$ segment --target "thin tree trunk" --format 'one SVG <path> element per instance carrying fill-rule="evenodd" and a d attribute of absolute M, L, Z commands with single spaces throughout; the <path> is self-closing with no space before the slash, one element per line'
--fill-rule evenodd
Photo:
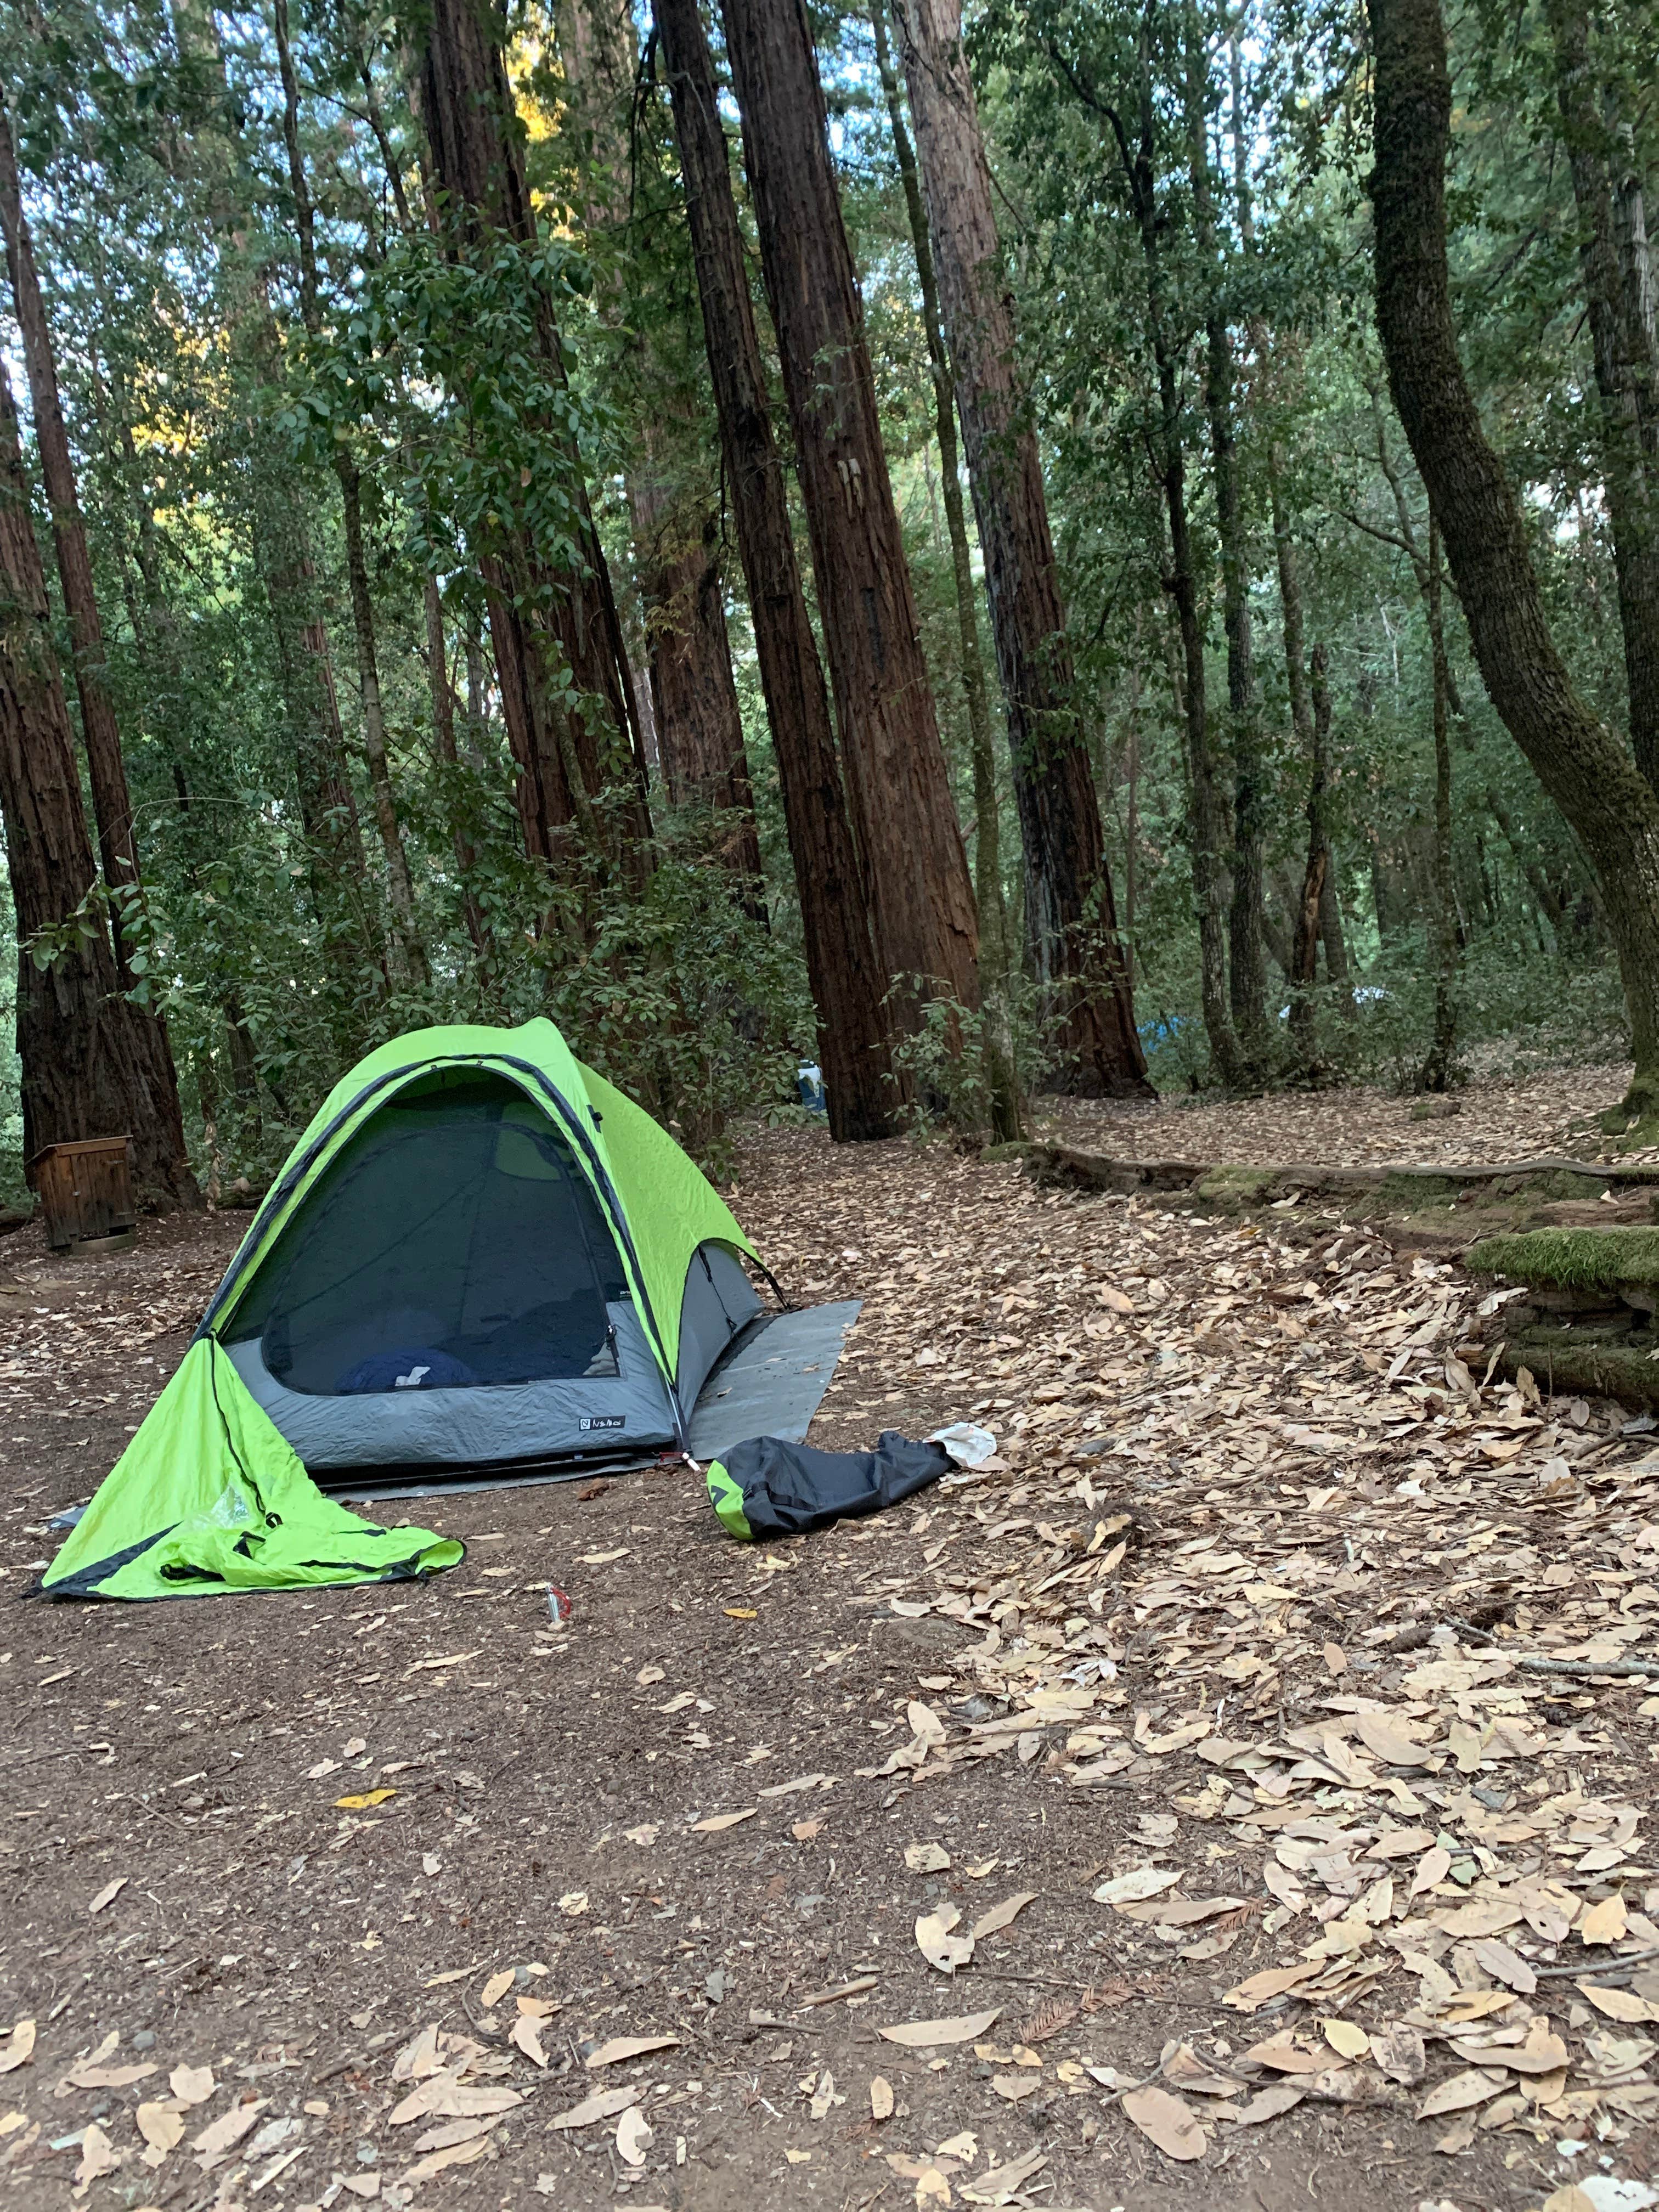
<path fill-rule="evenodd" d="M 1331 710 L 1325 648 L 1321 642 L 1314 647 L 1310 683 L 1304 675 L 1301 686 L 1300 712 L 1305 714 L 1310 771 L 1307 807 L 1308 845 L 1302 885 L 1295 906 L 1288 979 L 1291 988 L 1290 1026 L 1304 1073 L 1313 1077 L 1322 1071 L 1314 996 L 1325 892 L 1332 866 L 1325 817 Z M 1294 602 L 1297 613 L 1285 615 L 1287 654 L 1294 631 L 1296 665 L 1302 667 L 1301 612 L 1292 550 L 1287 544 L 1281 557 L 1281 592 L 1288 562 L 1292 586 L 1285 605 Z"/>
<path fill-rule="evenodd" d="M 979 940 L 984 1063 L 993 1136 L 998 1141 L 1015 1141 L 1025 1133 L 1008 1003 L 1013 963 L 1001 873 L 1000 807 L 988 699 L 979 633 L 977 603 L 961 486 L 956 418 L 957 398 L 941 325 L 939 295 L 922 191 L 888 44 L 885 0 L 872 0 L 871 16 L 876 53 L 915 254 L 933 391 L 935 426 L 939 451 L 942 499 L 952 567 L 962 680 L 969 726 L 975 821 L 975 887 Z"/>
<path fill-rule="evenodd" d="M 1185 8 L 1186 112 L 1195 243 L 1206 283 L 1205 394 L 1222 577 L 1230 732 L 1234 777 L 1229 958 L 1230 1002 L 1237 1042 L 1246 1063 L 1259 1063 L 1266 1049 L 1266 981 L 1261 932 L 1265 798 L 1249 597 L 1249 564 L 1234 416 L 1235 365 L 1231 337 L 1219 297 L 1215 221 L 1207 144 L 1208 52 L 1194 7 Z"/>
<path fill-rule="evenodd" d="M 1631 1016 L 1635 1073 L 1625 1109 L 1632 1117 L 1659 1114 L 1659 799 L 1631 757 L 1577 695 L 1551 636 L 1515 490 L 1486 439 L 1458 356 L 1447 264 L 1444 174 L 1452 98 L 1439 0 L 1368 0 L 1375 57 L 1376 165 L 1372 174 L 1377 321 L 1395 404 L 1429 493 L 1483 678 L 1494 707 L 1582 842 L 1601 884 Z"/>
<path fill-rule="evenodd" d="M 378 670 L 374 613 L 364 549 L 359 471 L 343 445 L 333 455 L 340 489 L 364 733 L 364 750 L 384 858 L 393 923 L 394 981 L 407 988 L 423 988 L 428 980 L 427 964 L 416 921 L 413 887 L 392 787 Z M 299 137 L 299 90 L 290 48 L 287 0 L 274 0 L 274 29 L 283 100 L 283 131 L 300 252 L 301 319 L 313 338 L 321 331 L 322 318 L 315 250 L 313 211 Z"/>
<path fill-rule="evenodd" d="M 83 811 L 69 714 L 51 641 L 51 615 L 33 528 L 9 381 L 0 362 L 0 801 L 18 941 L 16 1026 L 26 1164 L 54 1142 L 125 1134 L 131 1139 L 135 1194 L 140 1204 L 162 1209 L 201 1202 L 185 1152 L 176 1082 L 161 1024 L 124 994 L 101 914 L 85 904 L 97 877 Z M 30 950 L 33 939 L 62 932 L 69 939 L 43 969 Z"/>
<path fill-rule="evenodd" d="M 656 760 L 672 804 L 719 817 L 715 856 L 728 872 L 738 906 L 764 927 L 768 921 L 758 835 L 724 603 L 718 513 L 672 459 L 704 445 L 696 398 L 685 377 L 685 341 L 662 329 L 637 296 L 641 271 L 628 251 L 625 228 L 635 200 L 630 122 L 638 57 L 630 0 L 559 0 L 555 13 L 569 113 L 586 170 L 581 215 L 589 235 L 622 235 L 616 276 L 601 297 L 601 316 L 612 325 L 630 327 L 634 375 L 645 388 L 652 411 L 641 425 L 625 481 L 644 626 L 649 713 Z"/>
<path fill-rule="evenodd" d="M 760 347 L 750 294 L 712 60 L 696 0 L 656 0 L 655 15 L 670 86 L 713 386 L 799 901 L 808 978 L 817 1014 L 831 1134 L 842 1141 L 887 1135 L 893 1105 L 884 977 L 875 957 L 866 893 L 842 784 L 827 694 L 796 559 L 782 463 L 774 438 Z"/>
<path fill-rule="evenodd" d="M 638 888 L 648 875 L 650 830 L 642 748 L 627 660 L 605 557 L 592 521 L 581 457 L 566 430 L 550 422 L 547 439 L 568 465 L 572 489 L 574 552 L 564 566 L 552 567 L 528 528 L 511 527 L 481 559 L 507 739 L 520 769 L 519 808 L 527 852 L 552 864 L 566 856 L 573 822 L 598 855 L 611 848 L 629 883 Z M 538 235 L 520 153 L 520 131 L 501 55 L 507 21 L 494 0 L 432 0 L 419 59 L 419 103 L 444 208 L 443 231 L 450 252 L 464 257 L 498 237 L 520 246 L 534 246 Z M 532 347 L 550 385 L 565 382 L 562 354 L 550 299 L 544 292 L 535 299 Z M 614 834 L 599 821 L 593 802 L 607 783 L 629 788 Z M 596 734 L 586 702 L 602 727 Z"/>
<path fill-rule="evenodd" d="M 743 910 L 764 927 L 768 920 L 750 777 L 732 659 L 720 568 L 718 520 L 712 512 L 696 517 L 648 471 L 629 482 L 630 508 L 641 594 L 646 605 L 651 695 L 663 781 L 672 805 L 709 817 L 717 830 L 712 850 L 732 878 L 733 893 Z"/>
<path fill-rule="evenodd" d="M 1106 121 L 1113 133 L 1140 240 L 1147 295 L 1147 322 L 1158 385 L 1159 423 L 1154 459 L 1169 531 L 1170 571 L 1164 582 L 1176 611 L 1180 656 L 1171 672 L 1184 725 L 1189 787 L 1194 902 L 1199 933 L 1200 1006 L 1216 1075 L 1229 1088 L 1243 1081 L 1245 1068 L 1230 1015 L 1224 910 L 1223 811 L 1208 725 L 1204 636 L 1187 506 L 1181 403 L 1168 317 L 1156 180 L 1157 126 L 1153 100 L 1150 22 L 1144 15 L 1138 32 L 1136 140 L 1133 145 L 1120 112 L 1050 47 L 1051 60 L 1081 101 Z"/>
<path fill-rule="evenodd" d="M 911 112 L 915 124 L 933 252 L 981 540 L 1024 854 L 1028 929 L 1039 975 L 1059 1018 L 1060 1087 L 1091 1095 L 1146 1095 L 1148 1087 L 1115 914 L 1097 796 L 1075 694 L 1075 678 L 1029 399 L 1016 358 L 1012 296 L 1002 272 L 988 167 L 961 35 L 960 0 L 902 0 L 900 10 Z"/>
<path fill-rule="evenodd" d="M 1613 173 L 1619 141 L 1604 119 L 1602 97 L 1591 76 L 1589 15 L 1586 0 L 1549 0 L 1548 13 L 1555 53 L 1557 98 L 1568 150 L 1580 234 L 1580 254 L 1601 415 L 1604 486 L 1612 533 L 1628 692 L 1631 738 L 1638 766 L 1659 793 L 1659 370 L 1651 335 L 1651 301 L 1643 311 L 1647 244 L 1640 184 L 1616 191 Z"/>
<path fill-rule="evenodd" d="M 1441 564 L 1438 529 L 1431 514 L 1428 537 L 1426 609 L 1431 654 L 1431 713 L 1435 767 L 1434 834 L 1432 853 L 1436 948 L 1435 1009 L 1431 1042 L 1419 1077 L 1419 1087 L 1426 1092 L 1444 1092 L 1451 1079 L 1458 1017 L 1456 990 L 1460 938 L 1453 867 L 1452 773 L 1449 742 L 1449 671 L 1442 611 Z"/>
<path fill-rule="evenodd" d="M 456 808 L 454 792 L 460 773 L 455 728 L 454 698 L 450 679 L 441 592 L 436 578 L 428 574 L 423 580 L 423 608 L 426 634 L 428 685 L 432 705 L 435 750 L 450 787 L 447 795 L 452 823 L 452 842 L 461 891 L 463 916 L 473 947 L 479 984 L 487 992 L 493 988 L 497 955 L 490 925 L 477 899 L 474 881 L 477 865 L 477 849 Z"/>
<path fill-rule="evenodd" d="M 742 118 L 747 169 L 796 447 L 850 801 L 873 915 L 875 943 L 901 1029 L 917 1028 L 922 1000 L 938 993 L 971 1009 L 977 1006 L 977 929 L 973 890 L 946 769 L 880 430 L 862 312 L 828 144 L 825 109 L 804 0 L 722 0 L 727 50 Z"/>

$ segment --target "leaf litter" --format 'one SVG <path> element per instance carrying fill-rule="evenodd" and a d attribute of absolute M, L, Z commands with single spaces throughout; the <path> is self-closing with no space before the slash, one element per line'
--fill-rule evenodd
<path fill-rule="evenodd" d="M 1371 2107 L 1443 2151 L 1584 2136 L 1609 2149 L 1654 2118 L 1659 1902 L 1642 1834 L 1659 1534 L 1655 1462 L 1607 1410 L 1492 1377 L 1502 1312 L 1441 1261 L 1397 1255 L 1361 1230 L 1310 1238 L 1291 1218 L 1260 1228 L 1036 1191 L 1011 1170 L 948 1164 L 892 1148 L 833 1170 L 772 1248 L 796 1246 L 792 1288 L 870 1299 L 826 1413 L 866 1435 L 892 1382 L 997 1429 L 994 1462 L 848 1538 L 833 1588 L 853 1620 L 823 1653 L 853 1652 L 883 1619 L 917 1638 L 894 1727 L 857 1771 L 826 1737 L 803 1750 L 836 1771 L 758 1790 L 740 1778 L 700 1801 L 744 1807 L 734 1845 L 769 1828 L 807 1845 L 826 1822 L 774 1821 L 807 1786 L 896 1814 L 914 1918 L 971 1948 L 950 2015 L 923 1995 L 937 1972 L 913 1948 L 906 1980 L 882 1948 L 820 1971 L 823 1999 L 875 2006 L 848 2027 L 897 2062 L 866 2096 L 921 2202 L 1007 2203 L 1042 2175 L 1056 2145 L 1020 2153 L 1008 2124 L 1093 2109 L 1104 2155 L 1133 2136 L 1146 2155 L 1191 2164 L 1297 2112 Z M 673 2163 L 677 2137 L 647 2075 L 574 2100 L 585 2068 L 642 2063 L 684 2039 L 647 2033 L 562 2045 L 522 1995 L 492 2039 L 433 2024 L 397 2051 L 389 2118 L 399 2190 L 495 2151 L 519 2108 L 550 2094 L 562 2140 L 638 2116 L 602 2140 L 628 2173 Z M 152 2060 L 113 2065 L 96 2037 L 56 2048 L 52 2069 L 123 2075 L 130 2157 L 240 2160 L 283 2119 L 238 2081 L 218 2118 L 156 2093 Z M 1097 1809 L 1105 1862 L 1060 1890 L 1017 1826 L 933 1844 L 925 1815 L 990 1764 L 1006 1776 L 1009 1802 Z M 953 2124 L 916 2138 L 909 2113 L 936 2066 L 973 2045 L 983 2086 Z M 463 1638 L 427 1625 L 404 1679 L 456 1695 Z M 1151 1999 L 1171 2033 L 1124 2071 L 1119 2008 Z M 835 2057 L 794 2109 L 830 2123 L 858 2063 Z M 691 1790 L 627 1832 L 641 1854 L 702 1811 Z M 762 1605 L 718 1605 L 737 1635 L 773 1632 Z M 713 1704 L 688 1691 L 668 1702 L 700 1735 Z M 857 1206 L 858 1265 L 811 1250 L 844 1238 Z M 0 2071 L 30 2061 L 21 2027 L 0 2040 Z M 388 1816 L 396 1793 L 340 1810 Z M 1000 1865 L 1007 1870 L 983 1905 L 967 1900 Z M 1108 2025 L 1117 2068 L 1094 2063 Z M 534 1969 L 508 1970 L 492 2006 Z"/>

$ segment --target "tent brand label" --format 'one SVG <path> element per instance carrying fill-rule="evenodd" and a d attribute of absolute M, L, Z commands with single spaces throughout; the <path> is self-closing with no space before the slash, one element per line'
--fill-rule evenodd
<path fill-rule="evenodd" d="M 627 1417 L 621 1415 L 605 1415 L 602 1416 L 584 1416 L 580 1418 L 580 1430 L 584 1432 L 600 1431 L 620 1431 L 625 1428 Z"/>

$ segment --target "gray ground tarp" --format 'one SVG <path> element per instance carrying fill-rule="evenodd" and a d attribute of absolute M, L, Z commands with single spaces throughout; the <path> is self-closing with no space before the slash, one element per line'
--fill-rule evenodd
<path fill-rule="evenodd" d="M 748 1437 L 769 1435 L 792 1442 L 802 1442 L 839 1361 L 847 1333 L 860 1310 L 861 1300 L 848 1300 L 774 1316 L 714 1373 L 698 1401 L 690 1427 L 692 1455 L 704 1462 Z"/>

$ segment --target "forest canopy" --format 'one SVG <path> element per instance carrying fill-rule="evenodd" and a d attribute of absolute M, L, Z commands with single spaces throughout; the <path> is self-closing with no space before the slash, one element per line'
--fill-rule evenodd
<path fill-rule="evenodd" d="M 1479 1067 L 1592 1054 L 1635 1062 L 1619 1127 L 1659 1121 L 1659 338 L 1645 189 L 1655 162 L 1651 10 L 1632 3 L 1081 0 L 727 0 L 274 1 L 230 10 L 195 0 L 0 0 L 0 213 L 8 261 L 0 426 L 0 799 L 17 956 L 1 1073 L 0 1194 L 16 1200 L 43 1146 L 127 1131 L 147 1203 L 261 1189 L 335 1077 L 374 1042 L 422 1024 L 554 1017 L 578 1051 L 720 1169 L 738 1114 L 798 1115 L 797 1066 L 820 1063 L 837 1139 L 930 1127 L 1016 1139 L 1035 1097 L 1374 1080 L 1438 1092 Z"/>

